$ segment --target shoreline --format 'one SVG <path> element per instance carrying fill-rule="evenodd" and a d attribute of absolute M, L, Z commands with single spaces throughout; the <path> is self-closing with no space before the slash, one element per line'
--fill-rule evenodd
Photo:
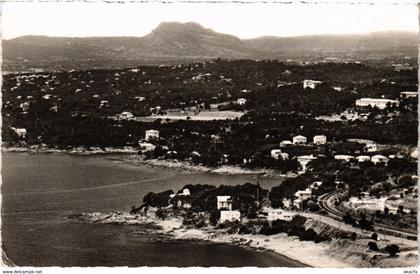
<path fill-rule="evenodd" d="M 80 214 L 73 219 L 80 221 L 90 223 L 125 225 L 151 225 L 158 229 L 148 231 L 149 235 L 159 235 L 171 240 L 193 241 L 197 242 L 234 245 L 251 249 L 256 252 L 270 252 L 284 257 L 296 263 L 298 267 L 337 268 L 355 268 L 378 267 L 384 268 L 411 267 L 417 263 L 417 250 L 406 250 L 399 255 L 399 260 L 379 252 L 368 251 L 366 245 L 371 240 L 370 236 L 353 241 L 333 237 L 330 241 L 324 242 L 302 241 L 296 236 L 289 236 L 285 233 L 280 233 L 268 236 L 260 234 L 230 234 L 224 229 L 208 226 L 201 228 L 193 228 L 184 225 L 181 216 L 170 214 L 164 220 L 158 219 L 154 213 L 156 209 L 151 208 L 147 216 L 140 214 L 131 214 L 127 212 L 120 212 L 105 214 L 96 212 Z M 318 231 L 335 234 L 340 231 L 310 218 L 305 225 Z"/>
<path fill-rule="evenodd" d="M 109 147 L 103 148 L 93 147 L 89 149 L 78 147 L 67 149 L 58 149 L 42 146 L 23 147 L 9 146 L 1 146 L 1 152 L 22 153 L 45 153 L 64 154 L 86 156 L 104 155 L 107 159 L 111 160 L 134 164 L 140 164 L 160 168 L 164 168 L 181 171 L 192 172 L 205 172 L 226 175 L 253 175 L 274 178 L 293 178 L 298 175 L 293 173 L 286 174 L 282 174 L 270 169 L 258 169 L 254 170 L 232 165 L 223 165 L 215 167 L 208 167 L 201 165 L 196 165 L 186 161 L 155 159 L 143 159 L 137 155 L 138 149 L 131 147 L 115 148 Z M 106 157 L 107 156 L 115 156 L 113 157 Z"/>

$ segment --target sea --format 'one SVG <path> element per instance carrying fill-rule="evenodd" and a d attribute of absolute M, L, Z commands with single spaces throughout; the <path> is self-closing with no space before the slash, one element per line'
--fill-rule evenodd
<path fill-rule="evenodd" d="M 213 266 L 237 267 L 244 266 L 273 267 L 294 267 L 303 265 L 282 255 L 264 251 L 257 251 L 233 245 L 171 240 L 157 241 L 142 232 L 142 226 L 89 223 L 85 223 L 68 217 L 75 214 L 98 212 L 105 213 L 130 210 L 131 206 L 140 205 L 144 195 L 151 191 L 158 192 L 170 189 L 177 191 L 187 184 L 237 185 L 247 182 L 256 182 L 256 178 L 249 175 L 226 175 L 203 172 L 191 172 L 147 166 L 142 164 L 118 160 L 117 155 L 79 155 L 44 153 L 10 152 L 2 152 L 2 210 L 1 229 L 3 246 L 9 258 L 18 266 L 168 266 L 185 267 L 200 266 L 204 267 Z M 259 178 L 260 186 L 270 188 L 279 184 L 282 179 L 274 178 Z"/>

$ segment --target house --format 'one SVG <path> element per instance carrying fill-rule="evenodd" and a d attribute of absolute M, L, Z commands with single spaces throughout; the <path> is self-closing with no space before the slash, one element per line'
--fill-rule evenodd
<path fill-rule="evenodd" d="M 12 131 L 13 129 L 16 134 L 17 134 L 18 138 L 23 139 L 25 139 L 27 131 L 25 128 L 16 128 L 12 127 Z"/>
<path fill-rule="evenodd" d="M 313 137 L 313 143 L 319 145 L 326 144 L 327 142 L 327 137 L 324 135 L 317 135 Z"/>
<path fill-rule="evenodd" d="M 124 120 L 129 120 L 134 118 L 134 115 L 130 112 L 122 112 L 122 113 L 118 115 L 119 119 Z"/>
<path fill-rule="evenodd" d="M 232 200 L 231 196 L 217 196 L 217 209 L 222 210 L 226 210 L 231 211 L 232 209 Z"/>
<path fill-rule="evenodd" d="M 191 194 L 189 189 L 185 188 L 186 189 L 183 189 L 182 195 L 185 196 L 189 196 Z"/>
<path fill-rule="evenodd" d="M 150 143 L 144 142 L 139 142 L 140 150 L 143 152 L 151 151 L 155 150 L 156 146 Z"/>
<path fill-rule="evenodd" d="M 369 197 L 365 197 L 360 199 L 357 197 L 351 197 L 349 200 L 349 206 L 354 208 L 356 209 L 360 207 L 367 207 L 372 210 L 379 210 L 383 211 L 385 207 L 385 202 L 386 198 L 383 198 L 377 199 Z"/>
<path fill-rule="evenodd" d="M 312 189 L 308 188 L 304 189 L 306 190 L 300 190 L 296 192 L 294 196 L 298 199 L 302 200 L 306 200 L 311 198 L 312 196 Z"/>
<path fill-rule="evenodd" d="M 304 136 L 300 135 L 293 137 L 293 144 L 306 144 L 307 140 L 308 139 Z"/>
<path fill-rule="evenodd" d="M 159 131 L 157 130 L 146 130 L 145 133 L 145 140 L 156 139 L 160 138 L 159 137 Z"/>
<path fill-rule="evenodd" d="M 358 162 L 362 162 L 371 161 L 371 158 L 369 156 L 365 155 L 360 155 L 362 156 L 357 156 L 356 159 Z"/>
<path fill-rule="evenodd" d="M 374 143 L 367 143 L 364 148 L 365 151 L 368 152 L 376 152 L 377 150 L 377 145 Z"/>
<path fill-rule="evenodd" d="M 356 101 L 356 106 L 361 107 L 376 107 L 380 109 L 384 109 L 389 106 L 399 106 L 399 101 L 397 100 L 385 99 L 379 98 L 362 98 L 357 100 Z"/>
<path fill-rule="evenodd" d="M 381 163 L 385 163 L 386 164 L 389 160 L 388 158 L 382 155 L 375 155 L 371 157 L 371 161 L 375 164 Z"/>
<path fill-rule="evenodd" d="M 283 208 L 290 209 L 292 205 L 292 203 L 291 199 L 289 199 L 283 198 L 282 202 L 283 206 Z"/>
<path fill-rule="evenodd" d="M 344 88 L 339 86 L 336 86 L 332 87 L 333 90 L 338 91 L 340 92 L 344 90 Z"/>
<path fill-rule="evenodd" d="M 240 220 L 240 212 L 237 210 L 225 210 L 220 212 L 220 222 L 222 223 L 227 221 L 231 221 Z"/>
<path fill-rule="evenodd" d="M 316 181 L 312 183 L 309 187 L 311 190 L 316 189 L 320 186 L 322 185 L 322 181 Z"/>
<path fill-rule="evenodd" d="M 294 201 L 293 199 L 293 205 L 297 210 L 298 208 L 298 210 L 303 208 L 303 200 L 299 199 L 295 199 Z"/>
<path fill-rule="evenodd" d="M 288 146 L 294 144 L 290 141 L 288 140 L 284 140 L 280 142 L 280 147 L 283 147 Z"/>
<path fill-rule="evenodd" d="M 53 106 L 48 110 L 51 112 L 56 112 L 57 114 L 58 110 L 58 106 Z"/>
<path fill-rule="evenodd" d="M 336 155 L 335 154 L 334 159 L 339 160 L 341 160 L 349 162 L 355 158 L 354 156 L 348 155 Z"/>
<path fill-rule="evenodd" d="M 289 154 L 285 153 L 281 153 L 283 152 L 279 149 L 274 149 L 272 150 L 271 151 L 271 156 L 272 158 L 277 160 L 280 159 L 284 160 L 289 158 Z"/>
<path fill-rule="evenodd" d="M 30 107 L 30 103 L 28 102 L 24 102 L 20 104 L 20 107 L 23 112 L 25 112 L 29 111 Z"/>
<path fill-rule="evenodd" d="M 317 85 L 322 84 L 322 82 L 321 81 L 311 80 L 304 80 L 303 83 L 303 88 L 306 89 L 306 88 L 315 89 Z"/>
<path fill-rule="evenodd" d="M 210 104 L 209 107 L 210 107 L 210 111 L 218 111 L 218 104 Z"/>
<path fill-rule="evenodd" d="M 302 170 L 305 171 L 306 171 L 307 164 L 311 161 L 316 159 L 318 158 L 312 155 L 301 155 L 303 156 L 298 156 L 297 159 L 301 166 L 302 166 Z"/>
<path fill-rule="evenodd" d="M 406 98 L 404 99 L 411 98 L 416 98 L 418 96 L 418 92 L 416 91 L 403 91 L 405 92 L 401 92 L 400 95 L 401 98 Z"/>
<path fill-rule="evenodd" d="M 394 69 L 394 71 L 400 72 L 401 71 L 408 71 L 406 70 L 410 71 L 414 69 L 413 68 L 410 64 L 406 63 L 402 64 L 394 64 L 392 65 Z"/>
<path fill-rule="evenodd" d="M 47 94 L 41 97 L 44 99 L 47 100 L 53 99 L 51 98 L 55 97 L 51 94 Z"/>
<path fill-rule="evenodd" d="M 291 221 L 293 218 L 295 214 L 287 212 L 282 209 L 268 209 L 268 213 L 267 220 L 269 221 L 282 220 L 287 221 Z"/>
<path fill-rule="evenodd" d="M 239 98 L 238 100 L 237 98 L 237 104 L 240 105 L 245 105 L 247 101 L 247 100 L 243 98 Z"/>

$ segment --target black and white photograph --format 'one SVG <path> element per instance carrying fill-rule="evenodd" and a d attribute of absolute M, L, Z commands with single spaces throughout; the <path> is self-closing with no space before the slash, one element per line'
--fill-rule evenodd
<path fill-rule="evenodd" d="M 283 271 L 292 268 L 400 268 L 398 274 L 418 266 L 418 91 L 419 7 L 416 2 L 394 3 L 292 1 L 288 2 L 192 1 L 111 1 L 4 1 L 1 5 L 1 244 L 3 273 L 27 267 L 48 271 L 49 267 L 227 267 L 231 269 L 244 267 L 273 268 Z"/>

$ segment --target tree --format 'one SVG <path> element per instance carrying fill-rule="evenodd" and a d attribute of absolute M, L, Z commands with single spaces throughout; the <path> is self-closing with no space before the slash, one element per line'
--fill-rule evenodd
<path fill-rule="evenodd" d="M 394 256 L 398 253 L 400 252 L 399 246 L 395 244 L 390 244 L 392 245 L 387 245 L 385 249 L 385 251 L 386 251 L 391 255 L 389 256 Z"/>
<path fill-rule="evenodd" d="M 156 214 L 156 217 L 161 219 L 164 220 L 166 216 L 166 212 L 161 208 L 158 208 L 156 211 L 155 216 Z"/>
<path fill-rule="evenodd" d="M 220 218 L 220 211 L 216 209 L 215 209 L 210 212 L 210 216 L 209 220 L 211 225 L 215 226 L 218 222 Z"/>
<path fill-rule="evenodd" d="M 371 239 L 377 241 L 378 239 L 378 234 L 377 233 L 373 233 L 371 236 Z"/>
<path fill-rule="evenodd" d="M 378 251 L 379 251 L 379 249 L 376 243 L 371 241 L 368 243 L 368 246 L 369 250 Z"/>

